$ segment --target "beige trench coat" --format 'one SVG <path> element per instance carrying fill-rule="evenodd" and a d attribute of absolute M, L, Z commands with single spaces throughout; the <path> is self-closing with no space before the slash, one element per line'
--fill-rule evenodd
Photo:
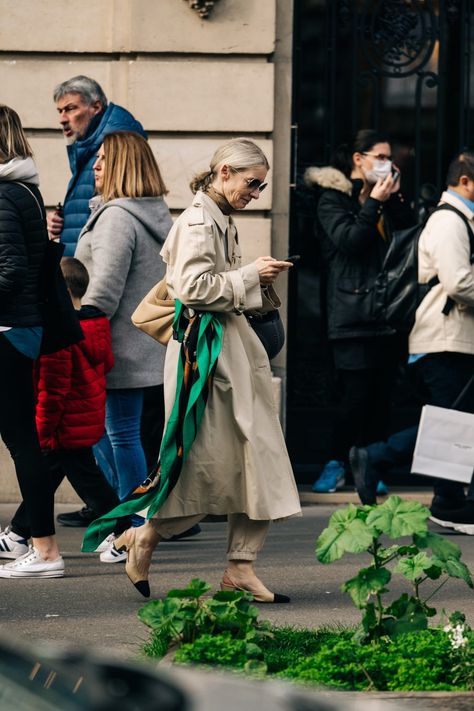
<path fill-rule="evenodd" d="M 271 308 L 260 286 L 257 268 L 252 264 L 241 267 L 241 257 L 235 227 L 231 219 L 223 214 L 211 198 L 199 191 L 191 206 L 177 219 L 168 236 L 161 253 L 167 267 L 166 277 L 170 295 L 189 307 L 218 314 L 223 324 L 223 343 L 204 416 L 196 439 L 177 483 L 161 510 L 156 514 L 158 519 L 198 514 L 246 513 L 252 520 L 276 520 L 301 514 L 299 498 L 273 398 L 270 367 L 266 352 L 243 314 L 246 310 Z M 174 401 L 179 343 L 171 339 L 168 346 L 165 363 L 165 400 L 168 417 Z"/>

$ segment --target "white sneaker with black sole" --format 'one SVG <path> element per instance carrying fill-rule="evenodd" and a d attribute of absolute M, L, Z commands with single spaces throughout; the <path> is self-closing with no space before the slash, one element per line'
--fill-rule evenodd
<path fill-rule="evenodd" d="M 111 548 L 116 537 L 114 533 L 111 533 L 101 542 L 95 550 L 94 552 L 98 552 L 100 553 L 110 549 Z"/>
<path fill-rule="evenodd" d="M 104 563 L 113 563 L 126 562 L 127 558 L 127 551 L 119 551 L 114 547 L 114 543 L 116 536 L 112 533 L 99 545 L 96 551 L 101 551 L 100 556 L 100 561 Z"/>
<path fill-rule="evenodd" d="M 440 518 L 430 515 L 429 520 L 430 520 L 438 525 L 446 528 L 450 528 L 466 535 L 474 535 L 474 523 L 461 522 L 451 521 L 450 519 L 449 512 L 447 512 L 445 518 Z"/>
<path fill-rule="evenodd" d="M 29 552 L 28 541 L 12 531 L 10 526 L 7 526 L 0 534 L 0 558 L 12 559 L 16 559 Z"/>
<path fill-rule="evenodd" d="M 446 503 L 442 505 L 442 499 L 435 497 L 430 507 L 430 520 L 439 525 L 446 528 L 450 528 L 460 533 L 467 535 L 474 535 L 474 501 L 467 499 L 458 504 L 456 508 L 448 506 Z"/>
<path fill-rule="evenodd" d="M 64 559 L 60 556 L 54 561 L 44 560 L 33 546 L 30 546 L 28 552 L 11 562 L 4 565 L 0 566 L 0 578 L 50 578 L 63 577 L 65 570 Z"/>

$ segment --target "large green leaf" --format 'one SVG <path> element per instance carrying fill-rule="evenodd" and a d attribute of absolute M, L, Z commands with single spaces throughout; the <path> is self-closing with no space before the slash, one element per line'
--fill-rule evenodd
<path fill-rule="evenodd" d="M 389 615 L 393 615 L 393 617 L 384 618 L 383 623 L 384 628 L 387 634 L 392 637 L 419 630 L 427 629 L 428 625 L 428 621 L 426 611 L 423 607 L 422 603 L 417 599 L 403 594 L 399 599 L 394 601 L 386 611 Z"/>
<path fill-rule="evenodd" d="M 420 548 L 430 548 L 434 554 L 441 560 L 456 559 L 461 559 L 461 550 L 459 546 L 438 534 L 427 531 L 426 532 L 414 535 L 414 543 Z"/>
<path fill-rule="evenodd" d="M 196 578 L 191 580 L 189 584 L 185 588 L 179 589 L 173 589 L 168 592 L 167 595 L 168 598 L 198 598 L 205 594 L 211 587 L 208 583 L 198 578 Z"/>
<path fill-rule="evenodd" d="M 410 581 L 414 581 L 426 574 L 426 571 L 430 569 L 433 565 L 433 561 L 423 551 L 413 556 L 404 557 L 400 559 L 394 569 L 394 572 L 399 572 Z"/>
<path fill-rule="evenodd" d="M 347 552 L 354 553 L 360 553 L 367 550 L 373 539 L 372 535 L 366 524 L 362 519 L 358 517 L 358 508 L 351 504 L 343 509 L 337 510 L 331 517 L 329 521 L 329 526 L 322 532 L 317 541 L 316 546 L 316 554 L 318 559 L 323 563 L 329 563 L 339 559 Z"/>
<path fill-rule="evenodd" d="M 391 580 L 391 574 L 389 570 L 385 568 L 381 568 L 369 567 L 370 568 L 361 569 L 356 576 L 342 585 L 342 590 L 349 593 L 355 605 L 359 608 L 364 608 L 371 595 L 384 591 L 385 585 Z"/>
<path fill-rule="evenodd" d="M 178 611 L 182 608 L 179 600 L 171 598 L 166 598 L 163 600 L 155 600 L 146 604 L 138 610 L 138 616 L 141 621 L 152 628 L 158 628 Z"/>
<path fill-rule="evenodd" d="M 375 507 L 368 515 L 366 521 L 367 525 L 374 535 L 378 535 L 383 532 L 392 539 L 417 533 L 422 533 L 427 530 L 427 522 L 430 512 L 428 508 L 416 501 L 403 500 L 397 496 L 390 496 L 384 503 Z"/>
<path fill-rule="evenodd" d="M 396 637 L 411 632 L 428 629 L 428 620 L 426 614 L 421 611 L 413 611 L 406 616 L 397 620 L 390 619 L 384 620 L 384 627 L 387 633 L 391 637 Z"/>
<path fill-rule="evenodd" d="M 444 572 L 445 572 L 451 577 L 458 578 L 464 580 L 468 586 L 472 588 L 474 587 L 470 571 L 465 564 L 461 561 L 453 558 L 445 560 L 442 560 L 436 557 L 433 557 L 433 563 L 440 566 Z"/>

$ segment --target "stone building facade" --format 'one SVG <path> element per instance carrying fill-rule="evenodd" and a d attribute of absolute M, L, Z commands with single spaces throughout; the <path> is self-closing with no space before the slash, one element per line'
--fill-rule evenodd
<path fill-rule="evenodd" d="M 70 170 L 52 96 L 54 85 L 77 74 L 88 74 L 101 84 L 110 100 L 127 108 L 144 124 L 170 193 L 166 199 L 173 213 L 178 214 L 190 201 L 189 179 L 195 172 L 205 169 L 215 148 L 227 139 L 241 134 L 255 139 L 268 155 L 272 168 L 269 174 L 270 188 L 236 219 L 245 261 L 270 253 L 281 259 L 287 254 L 289 199 L 293 3 L 289 0 L 216 0 L 208 18 L 203 19 L 187 0 L 83 0 L 79 3 L 60 3 L 55 0 L 0 0 L 0 101 L 17 109 L 31 141 L 39 168 L 42 194 L 48 207 L 63 200 Z M 1 487 L 0 501 L 17 501 L 18 491 L 8 455 L 0 448 Z M 282 352 L 273 365 L 284 391 L 286 357 Z M 71 500 L 71 490 L 64 485 L 57 500 Z M 286 284 L 282 278 L 278 287 L 285 305 Z"/>

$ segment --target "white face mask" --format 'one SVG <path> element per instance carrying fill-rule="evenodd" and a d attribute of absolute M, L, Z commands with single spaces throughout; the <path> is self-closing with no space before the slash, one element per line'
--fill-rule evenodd
<path fill-rule="evenodd" d="M 392 166 L 392 162 L 388 160 L 382 161 L 383 160 L 374 159 L 372 169 L 368 170 L 362 169 L 367 181 L 372 184 L 376 183 L 379 178 L 383 180 L 390 174 Z"/>

